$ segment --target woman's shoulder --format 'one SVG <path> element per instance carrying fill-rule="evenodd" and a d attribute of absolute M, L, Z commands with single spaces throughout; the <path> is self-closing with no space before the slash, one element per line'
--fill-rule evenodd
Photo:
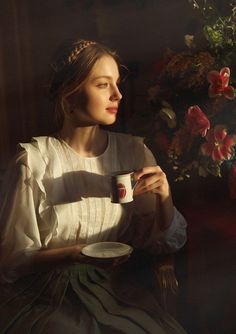
<path fill-rule="evenodd" d="M 110 135 L 112 139 L 114 149 L 116 153 L 120 156 L 122 156 L 125 161 L 133 161 L 134 169 L 142 168 L 143 166 L 156 165 L 156 161 L 150 149 L 146 146 L 144 138 L 139 136 L 135 136 L 131 134 L 117 133 L 112 132 Z"/>
<path fill-rule="evenodd" d="M 36 152 L 44 149 L 45 151 L 51 145 L 55 139 L 54 137 L 48 136 L 38 136 L 36 137 L 32 137 L 30 141 L 25 143 L 21 142 L 18 145 L 18 149 L 20 150 L 24 150 L 28 151 L 32 150 L 32 152 Z"/>
<path fill-rule="evenodd" d="M 126 146 L 133 145 L 139 145 L 143 146 L 144 144 L 144 138 L 142 137 L 133 135 L 128 133 L 114 132 L 109 132 L 110 136 L 116 143 L 118 145 L 120 144 L 121 146 L 126 145 Z"/>
<path fill-rule="evenodd" d="M 18 146 L 18 151 L 26 151 L 28 155 L 40 157 L 41 155 L 42 159 L 46 159 L 54 151 L 55 151 L 57 145 L 58 139 L 52 136 L 39 136 L 37 137 L 32 137 L 30 142 L 24 143 L 19 143 Z"/>
<path fill-rule="evenodd" d="M 46 144 L 50 137 L 36 137 L 32 138 L 30 142 L 22 143 L 17 144 L 17 151 L 15 155 L 11 157 L 10 161 L 8 163 L 6 170 L 4 174 L 4 181 L 6 185 L 7 190 L 7 184 L 11 182 L 9 180 L 17 182 L 18 178 L 22 176 L 27 174 L 28 176 L 32 174 L 37 179 L 41 178 L 45 174 L 45 170 L 47 165 L 47 155 L 44 154 L 42 147 L 46 147 Z"/>
<path fill-rule="evenodd" d="M 52 161 L 55 154 L 55 146 L 56 138 L 49 136 L 39 136 L 37 137 L 32 137 L 31 141 L 26 143 L 19 143 L 17 149 L 18 149 L 17 158 L 18 161 L 21 162 L 24 160 L 29 168 L 33 171 L 40 170 L 44 170 L 48 164 L 51 159 Z"/>
<path fill-rule="evenodd" d="M 124 164 L 128 163 L 131 169 L 138 169 L 142 167 L 146 164 L 145 162 L 146 152 L 147 150 L 144 142 L 144 138 L 136 136 L 130 134 L 118 133 L 112 133 L 110 134 L 111 140 L 111 146 L 112 153 L 115 157 L 116 154 L 119 158 L 117 159 Z M 123 169 L 127 169 L 127 166 L 126 168 Z"/>

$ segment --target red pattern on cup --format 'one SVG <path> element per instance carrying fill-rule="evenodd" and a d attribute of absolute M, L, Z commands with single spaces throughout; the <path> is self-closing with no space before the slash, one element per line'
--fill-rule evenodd
<path fill-rule="evenodd" d="M 121 199 L 125 197 L 126 195 L 126 188 L 124 184 L 120 183 L 118 184 L 117 185 L 117 186 L 119 194 L 119 198 L 121 198 Z"/>

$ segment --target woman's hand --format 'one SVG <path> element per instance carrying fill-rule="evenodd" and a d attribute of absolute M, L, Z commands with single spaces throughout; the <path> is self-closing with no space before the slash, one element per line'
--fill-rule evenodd
<path fill-rule="evenodd" d="M 160 195 L 156 199 L 157 211 L 159 224 L 161 230 L 166 230 L 170 225 L 173 219 L 174 215 L 174 208 L 170 189 L 169 184 L 167 180 L 166 175 L 159 166 L 154 166 L 150 167 L 145 167 L 140 170 L 134 172 L 134 179 L 138 181 L 134 189 L 134 196 L 144 194 L 149 192 Z"/>
<path fill-rule="evenodd" d="M 136 181 L 137 179 L 137 183 L 134 189 L 134 196 L 139 195 L 146 193 L 150 193 L 148 192 L 159 194 L 162 200 L 163 200 L 167 199 L 170 195 L 170 191 L 169 184 L 167 180 L 166 175 L 159 166 L 154 166 L 150 167 L 145 167 L 140 170 L 134 172 L 134 177 Z"/>

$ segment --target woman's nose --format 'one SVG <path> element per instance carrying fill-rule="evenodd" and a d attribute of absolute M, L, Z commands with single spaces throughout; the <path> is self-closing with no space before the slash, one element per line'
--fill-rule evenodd
<path fill-rule="evenodd" d="M 120 101 L 122 99 L 122 95 L 118 87 L 115 87 L 111 95 L 111 99 L 113 100 Z"/>

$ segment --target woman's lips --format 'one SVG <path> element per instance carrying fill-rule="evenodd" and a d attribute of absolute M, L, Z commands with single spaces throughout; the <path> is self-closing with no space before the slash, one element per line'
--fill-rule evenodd
<path fill-rule="evenodd" d="M 118 112 L 118 108 L 106 108 L 106 109 L 109 113 L 116 114 Z"/>

